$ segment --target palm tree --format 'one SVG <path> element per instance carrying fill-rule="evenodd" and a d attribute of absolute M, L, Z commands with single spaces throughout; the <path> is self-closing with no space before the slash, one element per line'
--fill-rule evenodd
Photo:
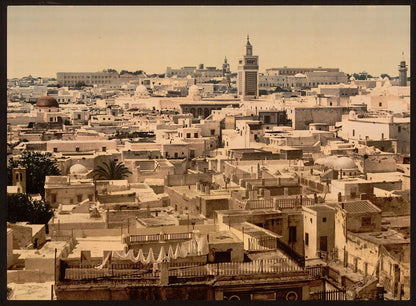
<path fill-rule="evenodd" d="M 133 174 L 132 173 L 122 162 L 118 163 L 117 163 L 113 160 L 109 161 L 104 161 L 101 165 L 97 165 L 94 171 L 93 176 L 94 174 L 94 179 L 105 180 L 120 180 L 126 178 L 129 174 Z"/>

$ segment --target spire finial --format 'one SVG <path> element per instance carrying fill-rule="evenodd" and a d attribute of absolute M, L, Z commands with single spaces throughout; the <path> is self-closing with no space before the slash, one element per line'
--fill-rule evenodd
<path fill-rule="evenodd" d="M 247 34 L 247 41 L 249 44 L 249 34 Z"/>

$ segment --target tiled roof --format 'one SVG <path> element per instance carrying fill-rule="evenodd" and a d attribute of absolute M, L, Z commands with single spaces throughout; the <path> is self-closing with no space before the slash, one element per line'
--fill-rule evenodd
<path fill-rule="evenodd" d="M 382 211 L 370 202 L 371 201 L 365 200 L 357 200 L 359 201 L 348 202 L 344 203 L 344 209 L 349 213 L 364 213 L 368 212 L 371 213 L 378 213 Z"/>

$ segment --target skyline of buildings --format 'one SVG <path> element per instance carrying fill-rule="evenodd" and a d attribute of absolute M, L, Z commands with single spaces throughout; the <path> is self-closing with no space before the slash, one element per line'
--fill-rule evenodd
<path fill-rule="evenodd" d="M 408 55 L 401 53 L 409 49 L 409 7 L 352 6 L 186 7 L 123 7 L 73 6 L 9 7 L 8 72 L 21 70 L 54 71 L 53 77 L 27 76 L 7 79 L 7 295 L 8 300 L 259 300 L 278 301 L 409 300 L 411 296 L 411 99 Z"/>
<path fill-rule="evenodd" d="M 129 7 L 51 7 L 8 7 L 8 77 L 22 77 L 31 74 L 50 78 L 58 71 L 100 71 L 105 68 L 136 70 L 140 69 L 150 74 L 163 72 L 168 66 L 179 67 L 204 63 L 208 66 L 219 66 L 226 55 L 232 70 L 237 71 L 237 60 L 242 39 L 249 33 L 258 53 L 263 55 L 259 68 L 260 73 L 269 68 L 286 66 L 315 67 L 338 67 L 347 73 L 366 71 L 370 74 L 377 76 L 382 73 L 394 74 L 393 64 L 401 60 L 404 51 L 404 58 L 409 64 L 410 54 L 410 12 L 407 6 L 371 7 L 288 7 L 282 6 L 260 7 Z M 46 39 L 53 47 L 47 48 L 40 42 Z M 80 18 L 91 21 L 87 28 Z M 31 28 L 31 35 L 27 36 L 27 28 Z M 113 20 L 107 25 L 103 20 Z"/>

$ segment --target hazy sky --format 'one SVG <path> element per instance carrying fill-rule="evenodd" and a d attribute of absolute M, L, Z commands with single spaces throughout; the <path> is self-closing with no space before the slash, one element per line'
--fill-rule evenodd
<path fill-rule="evenodd" d="M 300 67 L 338 67 L 346 73 L 365 71 L 376 76 L 383 72 L 397 77 L 397 67 L 404 51 L 404 58 L 409 65 L 410 53 L 410 6 L 318 6 L 255 6 L 241 7 L 231 6 L 199 7 L 167 6 L 160 7 L 133 6 L 9 6 L 8 11 L 8 77 L 36 76 L 56 77 L 56 72 L 95 72 L 108 68 L 132 70 L 143 70 L 148 73 L 164 73 L 167 67 L 195 66 L 203 62 L 207 66 L 221 67 L 225 55 L 228 59 L 232 71 L 236 71 L 237 58 L 245 52 L 246 35 L 249 34 L 254 54 L 259 56 L 260 72 L 268 68 L 285 66 Z"/>

